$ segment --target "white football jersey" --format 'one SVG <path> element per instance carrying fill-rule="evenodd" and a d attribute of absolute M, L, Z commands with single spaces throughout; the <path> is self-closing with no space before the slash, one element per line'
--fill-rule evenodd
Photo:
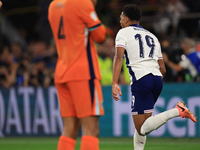
<path fill-rule="evenodd" d="M 132 85 L 132 83 L 146 75 L 151 73 L 156 76 L 162 76 L 162 75 L 159 69 L 158 59 L 163 59 L 161 51 L 160 43 L 159 42 L 155 35 L 154 35 L 150 32 L 146 30 L 142 27 L 138 25 L 131 25 L 131 26 L 124 28 L 120 29 L 116 37 L 115 43 L 115 47 L 121 47 L 125 48 L 125 54 L 127 69 L 128 67 L 131 83 Z"/>

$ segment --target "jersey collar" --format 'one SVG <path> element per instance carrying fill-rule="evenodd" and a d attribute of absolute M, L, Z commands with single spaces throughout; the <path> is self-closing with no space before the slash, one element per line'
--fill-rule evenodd
<path fill-rule="evenodd" d="M 130 26 L 138 27 L 139 28 L 143 28 L 143 27 L 137 24 L 131 24 Z"/>

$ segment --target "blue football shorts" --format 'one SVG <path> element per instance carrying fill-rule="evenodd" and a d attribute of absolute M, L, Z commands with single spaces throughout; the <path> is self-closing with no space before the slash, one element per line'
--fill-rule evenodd
<path fill-rule="evenodd" d="M 136 81 L 131 85 L 132 99 L 131 105 L 132 115 L 136 115 L 140 114 L 149 113 L 153 112 L 154 108 L 154 106 L 162 90 L 163 85 L 162 78 L 159 76 L 155 76 L 151 74 L 149 74 L 145 76 Z"/>

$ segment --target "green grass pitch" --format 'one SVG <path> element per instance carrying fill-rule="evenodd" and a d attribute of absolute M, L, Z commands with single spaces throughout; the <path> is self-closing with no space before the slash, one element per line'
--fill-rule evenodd
<path fill-rule="evenodd" d="M 58 138 L 53 137 L 44 137 L 46 138 L 38 137 L 7 137 L 5 138 L 0 138 L 0 150 L 56 150 Z M 178 139 L 170 138 L 147 138 L 146 147 L 145 145 L 145 150 L 200 150 L 200 138 L 190 138 L 192 139 L 186 138 L 188 139 L 182 138 Z M 133 150 L 132 140 L 131 136 L 130 138 L 100 138 L 100 150 Z M 80 138 L 78 138 L 77 140 L 76 149 L 74 150 L 79 150 L 80 144 Z"/>

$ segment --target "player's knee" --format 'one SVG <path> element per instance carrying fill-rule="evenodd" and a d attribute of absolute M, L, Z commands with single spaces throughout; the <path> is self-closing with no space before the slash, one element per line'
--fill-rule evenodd
<path fill-rule="evenodd" d="M 99 129 L 94 129 L 89 132 L 91 132 L 91 136 L 98 137 L 99 135 Z"/>
<path fill-rule="evenodd" d="M 99 128 L 95 126 L 90 127 L 92 126 L 88 127 L 87 127 L 83 129 L 83 134 L 86 135 L 97 137 L 99 136 Z"/>
<path fill-rule="evenodd" d="M 62 135 L 69 137 L 73 137 L 72 138 L 76 137 L 78 132 L 78 128 L 74 125 L 75 126 L 71 125 L 68 125 L 70 126 L 64 126 L 63 129 Z"/>
<path fill-rule="evenodd" d="M 141 132 L 141 131 L 137 131 L 139 135 L 144 136 L 146 136 L 142 133 Z"/>
<path fill-rule="evenodd" d="M 141 130 L 141 128 L 136 128 L 137 133 L 141 136 L 145 136 L 145 135 Z"/>
<path fill-rule="evenodd" d="M 142 126 L 140 130 L 140 133 L 139 133 L 141 136 L 145 136 L 152 132 L 154 130 L 150 130 L 150 131 L 144 128 L 144 126 Z"/>
<path fill-rule="evenodd" d="M 139 135 L 142 136 L 146 136 L 146 134 L 142 134 L 140 131 Z"/>
<path fill-rule="evenodd" d="M 99 128 L 94 129 L 96 128 L 92 129 L 91 132 L 90 130 L 91 136 L 98 137 L 99 135 Z"/>

